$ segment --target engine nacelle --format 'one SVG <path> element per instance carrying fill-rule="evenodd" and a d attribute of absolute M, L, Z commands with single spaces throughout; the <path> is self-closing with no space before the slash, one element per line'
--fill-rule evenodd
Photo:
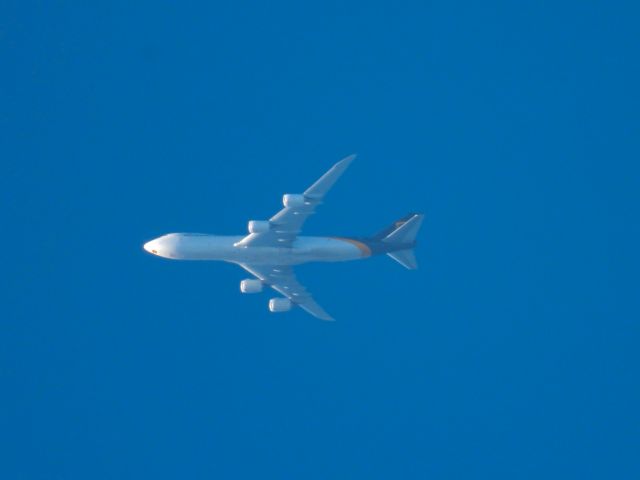
<path fill-rule="evenodd" d="M 258 221 L 252 220 L 248 222 L 248 229 L 249 233 L 264 233 L 270 230 L 271 226 L 269 221 Z"/>
<path fill-rule="evenodd" d="M 269 302 L 269 310 L 272 312 L 285 312 L 290 310 L 292 305 L 291 301 L 286 298 L 272 298 Z"/>
<path fill-rule="evenodd" d="M 283 206 L 290 208 L 300 207 L 304 205 L 306 201 L 303 194 L 284 194 L 283 197 Z"/>
<path fill-rule="evenodd" d="M 246 279 L 241 281 L 240 285 L 240 289 L 242 293 L 258 293 L 262 291 L 263 285 L 261 280 L 253 279 Z"/>

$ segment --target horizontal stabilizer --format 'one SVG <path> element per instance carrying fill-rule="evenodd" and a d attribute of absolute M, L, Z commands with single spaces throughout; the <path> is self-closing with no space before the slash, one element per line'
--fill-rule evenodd
<path fill-rule="evenodd" d="M 417 263 L 413 249 L 409 249 L 405 250 L 390 252 L 386 254 L 406 268 L 412 270 L 417 268 Z"/>

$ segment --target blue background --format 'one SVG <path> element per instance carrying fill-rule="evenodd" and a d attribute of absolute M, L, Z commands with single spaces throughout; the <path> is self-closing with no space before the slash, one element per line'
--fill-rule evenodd
<path fill-rule="evenodd" d="M 3 2 L 0 13 L 2 175 L 0 185 L 2 209 L 0 475 L 2 479 L 267 478 L 640 478 L 638 258 L 639 49 L 636 2 L 433 2 L 386 5 L 350 2 L 258 4 L 248 2 L 60 4 L 52 2 Z M 233 264 L 170 262 L 142 252 L 142 243 L 169 231 L 190 231 L 229 234 L 244 233 L 248 219 L 265 219 L 280 208 L 281 194 L 300 192 L 337 160 L 355 151 L 360 155 L 304 230 L 309 234 L 368 235 L 414 209 L 426 214 L 417 249 L 421 269 L 410 273 L 386 257 L 345 264 L 302 266 L 298 275 L 338 322 L 324 324 L 299 311 L 273 316 L 267 310 L 268 295 L 241 296 L 237 283 L 248 276 Z"/>

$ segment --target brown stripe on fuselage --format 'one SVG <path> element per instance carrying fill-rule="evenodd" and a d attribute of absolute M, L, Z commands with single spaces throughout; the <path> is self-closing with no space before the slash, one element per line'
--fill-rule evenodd
<path fill-rule="evenodd" d="M 351 244 L 355 246 L 362 252 L 363 256 L 371 256 L 372 252 L 370 248 L 367 245 L 360 241 L 354 239 L 342 237 L 330 237 L 337 240 L 339 240 L 344 241 Z"/>

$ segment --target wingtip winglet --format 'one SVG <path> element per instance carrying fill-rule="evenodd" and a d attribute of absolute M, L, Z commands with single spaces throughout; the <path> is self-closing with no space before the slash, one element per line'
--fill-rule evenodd
<path fill-rule="evenodd" d="M 298 303 L 298 306 L 316 318 L 325 321 L 332 322 L 336 320 L 328 314 L 324 309 L 313 300 L 303 303 Z"/>
<path fill-rule="evenodd" d="M 336 165 L 344 165 L 346 168 L 357 156 L 358 155 L 354 153 L 354 154 L 349 155 L 338 162 L 337 163 Z"/>
<path fill-rule="evenodd" d="M 352 154 L 339 161 L 303 193 L 307 198 L 317 199 L 321 199 L 332 187 L 338 179 L 344 172 L 355 158 L 357 154 Z"/>

